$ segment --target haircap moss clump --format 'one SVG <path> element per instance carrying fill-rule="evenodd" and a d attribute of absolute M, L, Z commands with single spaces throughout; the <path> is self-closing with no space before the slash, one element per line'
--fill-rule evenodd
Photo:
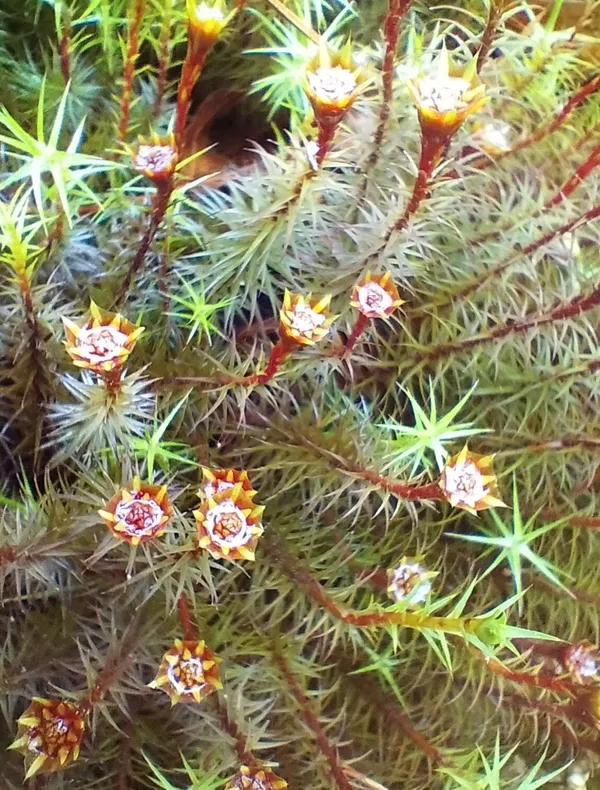
<path fill-rule="evenodd" d="M 600 130 L 599 19 L 592 4 L 464 0 L 438 6 L 413 0 L 67 0 L 2 0 L 0 11 L 0 509 L 0 788 L 43 790 L 218 790 L 536 790 L 593 790 L 600 785 L 600 336 Z"/>

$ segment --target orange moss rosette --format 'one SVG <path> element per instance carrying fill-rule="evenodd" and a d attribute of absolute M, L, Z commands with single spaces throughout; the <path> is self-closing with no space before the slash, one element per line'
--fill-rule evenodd
<path fill-rule="evenodd" d="M 18 720 L 19 731 L 16 739 L 8 748 L 20 751 L 25 757 L 26 779 L 43 772 L 47 773 L 61 770 L 78 759 L 82 739 L 85 728 L 85 723 L 80 711 L 76 706 L 68 702 L 35 697 Z"/>
<path fill-rule="evenodd" d="M 506 506 L 498 496 L 497 480 L 492 468 L 493 455 L 480 455 L 469 451 L 466 444 L 459 453 L 449 458 L 442 472 L 439 484 L 441 489 L 452 506 L 464 509 L 473 514 L 485 509 Z"/>
<path fill-rule="evenodd" d="M 363 72 L 352 59 L 350 44 L 337 51 L 331 50 L 322 42 L 316 55 L 306 65 L 304 89 L 313 109 L 316 122 L 334 125 L 338 124 L 366 86 L 367 81 Z"/>
<path fill-rule="evenodd" d="M 369 270 L 363 278 L 353 286 L 351 298 L 351 305 L 359 310 L 361 314 L 368 318 L 388 318 L 400 305 L 404 304 L 404 300 L 400 299 L 397 288 L 392 280 L 391 273 L 387 272 L 381 275 L 373 275 Z"/>
<path fill-rule="evenodd" d="M 247 766 L 243 765 L 231 780 L 225 785 L 225 790 L 285 790 L 288 786 L 287 782 L 267 768 L 252 769 Z"/>
<path fill-rule="evenodd" d="M 140 173 L 144 175 L 153 182 L 164 182 L 169 180 L 173 175 L 178 162 L 178 154 L 173 133 L 163 138 L 153 134 L 149 140 L 141 137 L 137 146 L 131 152 L 133 167 Z"/>
<path fill-rule="evenodd" d="M 196 2 L 196 0 L 186 0 L 186 11 L 188 22 L 188 35 L 193 48 L 199 52 L 206 52 L 212 48 L 235 12 L 226 15 L 222 2 Z"/>
<path fill-rule="evenodd" d="M 107 504 L 105 509 L 98 512 L 115 536 L 134 546 L 162 535 L 171 516 L 173 511 L 167 495 L 167 487 L 142 483 L 136 476 L 129 487 L 121 489 Z"/>
<path fill-rule="evenodd" d="M 417 605 L 426 601 L 432 588 L 431 580 L 437 576 L 436 572 L 427 571 L 415 558 L 403 557 L 397 564 L 387 570 L 387 592 L 390 598 L 397 602 L 403 601 L 410 605 Z"/>
<path fill-rule="evenodd" d="M 331 299 L 331 295 L 327 295 L 320 298 L 313 298 L 311 294 L 306 297 L 300 294 L 293 294 L 285 290 L 283 305 L 280 311 L 280 331 L 282 338 L 292 345 L 314 345 L 326 336 L 335 317 L 328 314 L 328 309 Z"/>
<path fill-rule="evenodd" d="M 101 375 L 110 373 L 121 368 L 129 356 L 137 340 L 144 331 L 144 327 L 138 327 L 119 314 L 111 313 L 104 313 L 92 302 L 90 306 L 91 317 L 87 324 L 81 327 L 63 316 L 66 338 L 65 344 L 67 352 L 77 367 L 88 369 Z"/>
<path fill-rule="evenodd" d="M 565 668 L 576 683 L 583 685 L 594 683 L 598 680 L 599 671 L 598 662 L 598 649 L 593 644 L 586 640 L 570 645 L 565 652 L 563 661 Z"/>
<path fill-rule="evenodd" d="M 242 491 L 251 499 L 257 492 L 253 488 L 251 483 L 245 470 L 225 469 L 211 470 L 207 468 L 202 468 L 203 480 L 197 495 L 202 499 L 205 497 L 212 497 L 216 494 L 229 490 L 239 483 L 242 487 Z"/>
<path fill-rule="evenodd" d="M 194 512 L 199 538 L 199 547 L 206 550 L 216 559 L 247 560 L 254 560 L 257 541 L 264 531 L 260 522 L 265 506 L 257 506 L 243 489 L 243 484 L 239 481 L 233 488 L 227 489 L 208 497 L 203 503 L 200 509 Z"/>
<path fill-rule="evenodd" d="M 452 135 L 461 125 L 468 116 L 480 109 L 487 100 L 484 87 L 477 75 L 476 60 L 472 59 L 466 67 L 462 68 L 452 63 L 444 47 L 432 71 L 409 83 L 408 86 L 417 107 L 422 130 L 443 137 Z"/>
<path fill-rule="evenodd" d="M 176 639 L 171 647 L 164 655 L 156 677 L 148 687 L 161 689 L 170 696 L 172 705 L 181 702 L 200 702 L 222 686 L 219 676 L 218 664 L 220 660 L 212 651 L 207 648 L 204 641 L 187 641 Z"/>

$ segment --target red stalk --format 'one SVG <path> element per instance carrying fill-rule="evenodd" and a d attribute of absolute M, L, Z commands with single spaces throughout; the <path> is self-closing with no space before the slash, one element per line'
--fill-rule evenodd
<path fill-rule="evenodd" d="M 439 162 L 450 139 L 451 135 L 441 134 L 434 134 L 423 129 L 421 139 L 421 150 L 418 168 L 418 173 L 413 187 L 413 191 L 402 215 L 387 231 L 382 244 L 386 244 L 394 233 L 404 230 L 410 220 L 426 197 L 433 172 Z"/>
<path fill-rule="evenodd" d="M 281 651 L 274 649 L 274 659 L 294 698 L 300 710 L 301 714 L 309 729 L 313 732 L 316 743 L 320 750 L 327 760 L 332 777 L 339 790 L 353 790 L 352 786 L 348 780 L 340 764 L 338 753 L 334 746 L 330 743 L 326 733 L 313 709 L 309 699 L 304 692 L 297 678 L 290 668 Z"/>
<path fill-rule="evenodd" d="M 367 188 L 369 172 L 375 167 L 379 159 L 385 130 L 390 116 L 393 97 L 394 71 L 395 56 L 399 34 L 400 23 L 410 7 L 412 0 L 388 0 L 388 9 L 385 19 L 383 33 L 385 48 L 382 66 L 382 101 L 380 109 L 378 125 L 374 136 L 372 149 L 365 166 L 362 180 L 357 199 L 357 205 L 361 205 Z"/>
<path fill-rule="evenodd" d="M 171 39 L 170 32 L 171 22 L 172 0 L 163 0 L 164 4 L 162 22 L 159 37 L 158 67 L 157 72 L 157 91 L 154 106 L 154 112 L 158 117 L 162 110 L 167 83 L 168 71 L 170 60 L 170 55 Z"/>
<path fill-rule="evenodd" d="M 60 42 L 60 61 L 61 71 L 65 84 L 68 84 L 71 78 L 70 48 L 71 42 L 71 17 L 69 7 L 65 4 L 62 11 L 62 32 Z"/>
<path fill-rule="evenodd" d="M 171 177 L 163 181 L 156 182 L 157 190 L 153 200 L 151 221 L 148 228 L 142 240 L 116 297 L 115 302 L 117 306 L 123 301 L 135 277 L 144 265 L 145 259 L 158 229 L 168 209 L 174 186 L 173 178 Z"/>
<path fill-rule="evenodd" d="M 127 50 L 124 68 L 123 83 L 120 106 L 120 116 L 118 134 L 119 141 L 123 142 L 127 137 L 135 71 L 135 65 L 139 55 L 140 35 L 140 29 L 146 6 L 146 0 L 134 0 L 134 4 L 130 11 L 128 23 L 128 31 Z"/>
<path fill-rule="evenodd" d="M 362 313 L 359 313 L 357 320 L 343 348 L 342 353 L 344 354 L 350 352 L 368 325 L 370 319 Z"/>
<path fill-rule="evenodd" d="M 208 51 L 204 50 L 197 52 L 193 45 L 193 34 L 190 32 L 188 40 L 188 47 L 182 70 L 181 77 L 179 82 L 176 107 L 175 138 L 177 148 L 181 149 L 185 127 L 191 104 L 191 95 L 194 87 L 202 70 Z"/>
<path fill-rule="evenodd" d="M 193 623 L 190 612 L 188 599 L 185 593 L 181 593 L 177 601 L 178 614 L 183 631 L 185 641 L 194 641 L 198 638 L 196 626 Z"/>

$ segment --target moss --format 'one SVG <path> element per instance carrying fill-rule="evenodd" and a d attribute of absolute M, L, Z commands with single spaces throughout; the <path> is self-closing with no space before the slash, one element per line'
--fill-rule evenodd
<path fill-rule="evenodd" d="M 0 350 L 1 356 L 0 749 L 17 743 L 0 764 L 2 787 L 19 788 L 28 770 L 35 789 L 246 787 L 254 776 L 264 787 L 439 790 L 593 786 L 598 756 L 599 449 L 598 262 L 600 84 L 588 28 L 565 31 L 567 5 L 558 20 L 498 1 L 439 7 L 407 0 L 250 2 L 219 6 L 226 24 L 216 37 L 203 10 L 189 22 L 184 2 L 104 0 L 44 3 L 26 0 L 0 8 Z M 80 755 L 42 760 L 29 724 L 17 721 L 36 697 L 72 704 L 86 724 Z"/>

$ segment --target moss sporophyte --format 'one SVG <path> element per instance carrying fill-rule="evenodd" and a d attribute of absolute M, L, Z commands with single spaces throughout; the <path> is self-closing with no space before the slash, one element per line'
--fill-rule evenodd
<path fill-rule="evenodd" d="M 0 654 L 0 787 L 15 790 L 26 779 L 34 790 L 191 790 L 537 790 L 595 790 L 600 770 L 600 460 L 600 144 L 597 3 L 462 1 L 445 5 L 407 0 L 94 0 L 88 3 L 2 0 L 0 12 Z"/>

